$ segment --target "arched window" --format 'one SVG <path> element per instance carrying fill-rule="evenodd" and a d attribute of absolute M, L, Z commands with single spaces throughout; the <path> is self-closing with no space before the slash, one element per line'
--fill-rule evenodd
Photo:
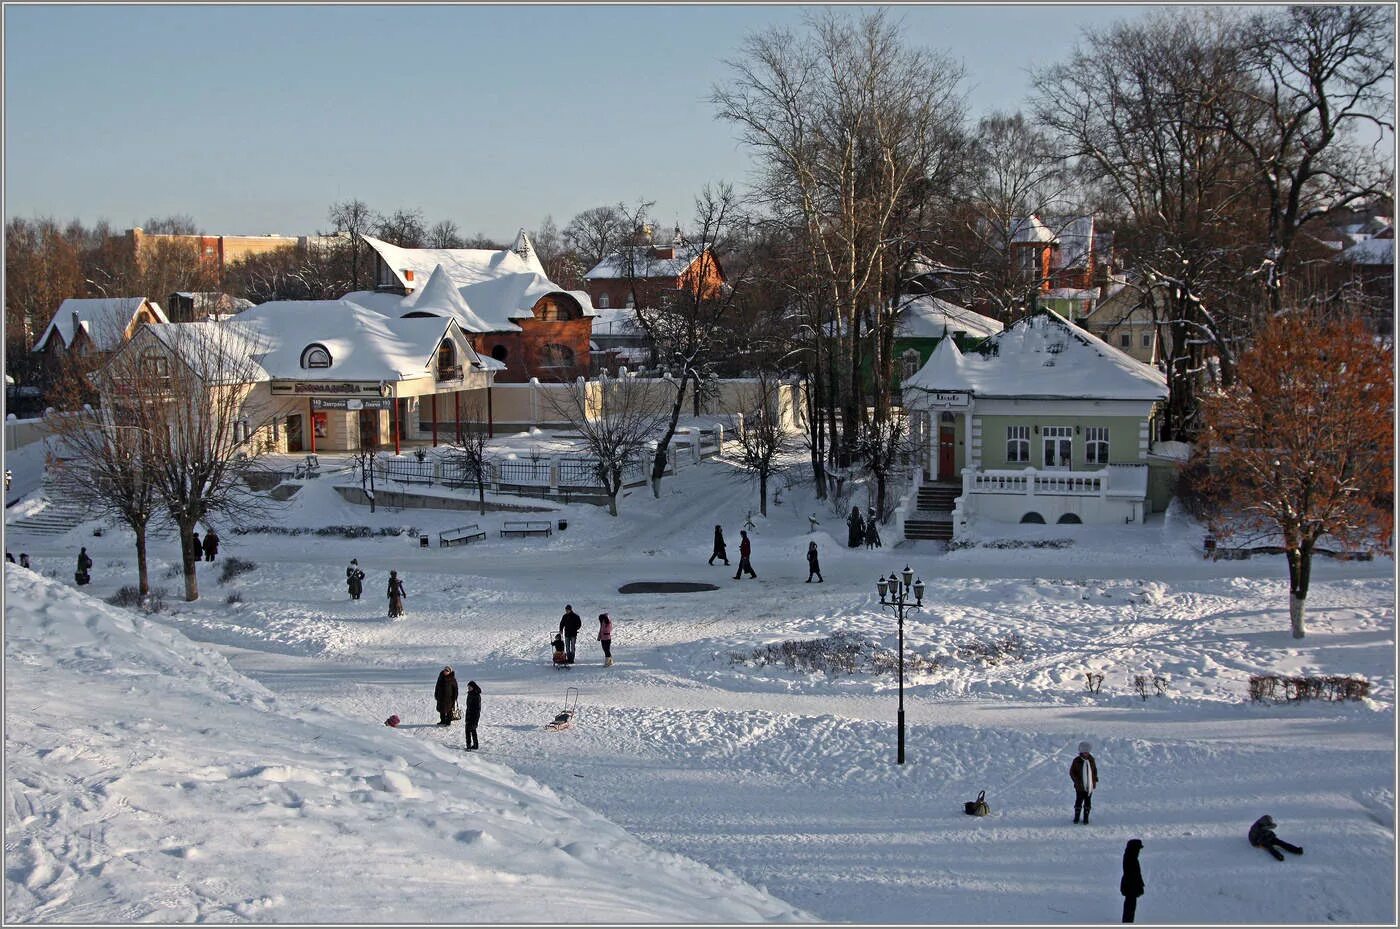
<path fill-rule="evenodd" d="M 314 343 L 305 348 L 301 356 L 301 365 L 302 369 L 329 368 L 332 364 L 331 355 L 323 345 Z"/>
<path fill-rule="evenodd" d="M 1082 520 L 1077 514 L 1071 513 L 1065 513 L 1058 518 L 1057 523 L 1060 524 L 1082 524 Z"/>
<path fill-rule="evenodd" d="M 600 308 L 610 308 L 610 299 L 608 294 L 605 292 L 599 295 L 597 306 Z"/>
<path fill-rule="evenodd" d="M 457 366 L 455 345 L 449 340 L 445 339 L 439 345 L 437 356 L 437 380 L 450 380 L 461 377 L 461 369 Z"/>
<path fill-rule="evenodd" d="M 1042 515 L 1037 512 L 1032 511 L 1024 514 L 1020 521 L 1023 524 L 1045 524 L 1045 520 Z"/>
<path fill-rule="evenodd" d="M 575 360 L 574 352 L 567 346 L 556 343 L 550 343 L 542 347 L 542 366 L 546 368 L 570 368 L 574 366 Z"/>
<path fill-rule="evenodd" d="M 902 380 L 907 380 L 913 377 L 921 365 L 921 355 L 917 349 L 911 348 L 904 351 L 901 356 L 902 364 Z"/>

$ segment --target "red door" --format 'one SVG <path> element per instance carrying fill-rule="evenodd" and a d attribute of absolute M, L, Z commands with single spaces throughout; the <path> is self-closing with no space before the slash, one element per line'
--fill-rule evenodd
<path fill-rule="evenodd" d="M 938 480 L 954 480 L 955 466 L 955 432 L 954 427 L 943 424 L 940 428 L 939 439 L 939 463 L 937 475 Z"/>

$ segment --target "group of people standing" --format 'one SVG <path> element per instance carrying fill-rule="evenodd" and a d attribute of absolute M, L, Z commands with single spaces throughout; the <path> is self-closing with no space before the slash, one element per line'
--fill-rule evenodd
<path fill-rule="evenodd" d="M 870 508 L 866 517 L 863 519 L 858 506 L 853 506 L 848 521 L 848 546 L 852 548 L 859 548 L 863 543 L 867 549 L 882 547 L 882 543 L 878 530 L 878 522 L 874 509 Z"/>
<path fill-rule="evenodd" d="M 582 619 L 574 610 L 571 604 L 566 604 L 565 611 L 560 621 L 554 644 L 557 663 L 573 664 L 575 660 L 577 638 L 582 626 Z M 611 647 L 613 632 L 613 623 L 608 614 L 604 612 L 598 615 L 599 630 L 596 637 L 603 652 L 605 667 L 612 666 L 613 662 Z"/>
<path fill-rule="evenodd" d="M 218 553 L 219 547 L 219 538 L 214 528 L 208 528 L 202 540 L 197 530 L 193 530 L 186 544 L 192 560 L 196 562 L 202 560 L 208 562 L 213 562 Z"/>
<path fill-rule="evenodd" d="M 450 726 L 454 719 L 461 717 L 464 721 L 466 750 L 479 749 L 478 728 L 481 712 L 481 689 L 474 680 L 467 681 L 466 710 L 460 713 L 457 706 L 459 694 L 455 673 L 451 666 L 445 666 L 439 675 L 435 687 L 435 702 L 440 718 L 439 726 Z"/>
<path fill-rule="evenodd" d="M 397 570 L 390 570 L 387 589 L 388 605 L 388 617 L 393 618 L 405 615 L 404 601 L 406 597 L 406 591 L 402 580 L 397 574 Z M 351 600 L 360 600 L 363 593 L 363 583 L 367 574 L 358 564 L 358 559 L 352 559 L 346 570 L 346 584 Z"/>

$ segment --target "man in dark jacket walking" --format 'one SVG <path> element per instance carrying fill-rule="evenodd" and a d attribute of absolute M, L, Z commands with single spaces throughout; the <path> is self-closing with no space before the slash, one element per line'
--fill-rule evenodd
<path fill-rule="evenodd" d="M 741 529 L 740 558 L 739 565 L 734 578 L 739 580 L 743 573 L 747 572 L 750 577 L 756 578 L 756 574 L 753 569 L 750 562 L 751 546 L 747 531 Z"/>
<path fill-rule="evenodd" d="M 574 664 L 576 639 L 582 623 L 581 617 L 573 611 L 572 605 L 566 604 L 566 610 L 561 618 L 559 629 L 564 637 L 566 657 L 569 664 Z"/>
<path fill-rule="evenodd" d="M 1088 825 L 1092 801 L 1092 794 L 1098 783 L 1097 763 L 1091 753 L 1091 744 L 1085 741 L 1079 743 L 1077 755 L 1071 764 L 1069 773 L 1076 792 L 1074 808 L 1074 823 L 1080 823 L 1082 810 L 1082 822 Z"/>
<path fill-rule="evenodd" d="M 197 562 L 202 559 L 202 542 L 197 530 L 192 530 L 190 538 L 188 543 L 191 551 L 191 560 Z"/>
<path fill-rule="evenodd" d="M 346 579 L 348 591 L 352 600 L 358 600 L 362 597 L 363 583 L 367 575 L 358 565 L 358 559 L 352 559 L 346 570 Z"/>
<path fill-rule="evenodd" d="M 713 565 L 716 558 L 720 558 L 727 567 L 730 563 L 727 556 L 727 551 L 721 526 L 716 524 L 714 532 L 714 538 L 712 554 L 709 559 L 708 564 Z"/>
<path fill-rule="evenodd" d="M 1250 828 L 1248 836 L 1251 845 L 1264 848 L 1279 861 L 1283 861 L 1285 856 L 1278 850 L 1281 848 L 1297 855 L 1303 854 L 1303 848 L 1281 840 L 1275 835 L 1276 824 L 1273 818 L 1266 814 L 1258 819 Z"/>
<path fill-rule="evenodd" d="M 1127 842 L 1122 861 L 1122 876 L 1120 882 L 1120 892 L 1124 898 L 1122 923 L 1134 923 L 1137 899 L 1146 892 L 1138 857 L 1144 843 L 1139 839 L 1134 838 Z"/>
<path fill-rule="evenodd" d="M 79 586 L 84 585 L 90 582 L 90 576 L 89 571 L 93 565 L 93 561 L 87 553 L 85 547 L 81 547 L 77 562 L 77 570 L 75 574 L 75 581 Z"/>
<path fill-rule="evenodd" d="M 204 556 L 204 560 L 208 562 L 213 562 L 218 552 L 219 538 L 213 528 L 211 528 L 206 531 L 202 544 Z"/>
<path fill-rule="evenodd" d="M 481 690 L 475 681 L 468 681 L 467 686 L 466 706 L 464 714 L 466 745 L 467 750 L 479 749 L 477 730 L 481 712 Z"/>
<path fill-rule="evenodd" d="M 817 578 L 818 583 L 824 582 L 820 569 L 819 562 L 819 556 L 816 541 L 810 541 L 807 553 L 807 560 L 809 568 L 809 575 L 806 582 L 810 583 L 814 574 Z"/>
<path fill-rule="evenodd" d="M 440 716 L 439 726 L 449 726 L 458 698 L 458 686 L 453 669 L 448 665 L 440 673 L 435 686 L 435 703 Z"/>
<path fill-rule="evenodd" d="M 865 527 L 858 506 L 854 506 L 848 519 L 848 546 L 852 548 L 859 548 L 865 540 Z"/>

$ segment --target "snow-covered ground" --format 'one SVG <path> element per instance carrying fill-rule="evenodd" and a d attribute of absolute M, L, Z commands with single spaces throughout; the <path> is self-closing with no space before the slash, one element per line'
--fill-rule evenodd
<path fill-rule="evenodd" d="M 795 487 L 753 529 L 755 581 L 706 564 L 714 523 L 723 523 L 735 565 L 740 527 L 756 499 L 726 463 L 708 462 L 666 480 L 660 501 L 640 487 L 623 500 L 618 520 L 591 506 L 553 507 L 569 526 L 549 538 L 501 539 L 496 531 L 510 514 L 357 508 L 314 479 L 268 522 L 288 528 L 346 524 L 436 531 L 478 521 L 489 538 L 466 547 L 420 549 L 408 534 L 359 539 L 222 532 L 221 555 L 252 559 L 258 568 L 221 586 L 218 563 L 201 569 L 201 601 L 180 602 L 173 539 L 155 542 L 153 581 L 167 588 L 169 608 L 151 624 L 94 601 L 133 581 L 134 558 L 126 532 L 21 539 L 40 575 L 11 568 L 7 575 L 7 913 L 18 920 L 247 919 L 278 921 L 821 921 L 1070 924 L 1117 921 L 1119 863 L 1125 839 L 1140 836 L 1147 891 L 1138 912 L 1143 923 L 1394 922 L 1394 562 L 1317 563 L 1304 641 L 1289 638 L 1283 560 L 1202 561 L 1200 528 L 1174 513 L 1143 526 L 1007 527 L 1022 538 L 1071 539 L 1069 547 L 945 551 L 936 542 L 849 551 L 841 518 Z M 927 581 L 926 606 L 905 622 L 907 652 L 936 668 L 907 675 L 908 764 L 894 765 L 896 681 L 892 674 L 823 675 L 737 659 L 768 643 L 844 633 L 893 651 L 897 624 L 878 604 L 873 580 L 907 563 Z M 1354 674 L 1372 682 L 1368 701 L 1268 706 L 1246 700 L 1252 673 Z M 436 728 L 431 687 L 444 662 L 485 691 L 480 754 L 461 752 L 462 728 Z M 1080 739 L 1092 741 L 1102 775 L 1091 826 L 1073 826 L 1068 766 Z M 1280 864 L 1244 840 L 1249 823 L 1266 812 L 1307 854 Z M 551 668 L 548 641 L 567 602 L 586 619 L 574 668 Z M 648 580 L 709 581 L 720 590 L 670 595 L 618 594 L 621 584 Z M 578 725 L 564 733 L 543 731 L 572 685 L 583 691 Z M 406 579 L 408 616 L 388 621 L 383 591 L 390 567 Z M 616 620 L 615 665 L 605 669 L 593 635 L 602 610 Z M 77 547 L 86 543 L 97 564 L 83 594 L 68 588 Z M 988 665 L 971 653 L 1016 633 L 1021 657 Z M 362 602 L 345 596 L 344 565 L 355 556 L 369 574 Z M 804 551 L 817 540 L 826 583 L 807 585 Z M 965 817 L 961 805 L 986 789 L 992 816 Z M 1135 676 L 1162 678 L 1165 696 L 1138 697 Z M 1101 694 L 1086 692 L 1087 672 L 1104 674 Z M 393 712 L 406 721 L 397 731 L 380 725 Z"/>

